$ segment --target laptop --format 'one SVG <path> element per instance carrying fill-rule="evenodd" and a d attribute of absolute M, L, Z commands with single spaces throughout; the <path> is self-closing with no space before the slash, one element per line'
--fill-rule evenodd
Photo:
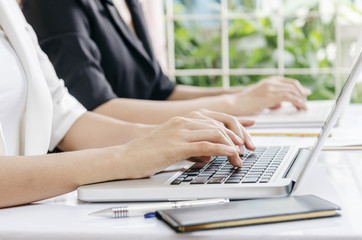
<path fill-rule="evenodd" d="M 362 54 L 360 54 L 343 88 L 322 128 L 320 136 L 312 147 L 308 149 L 298 148 L 294 146 L 268 146 L 258 147 L 254 152 L 250 151 L 241 156 L 243 163 L 241 168 L 232 167 L 225 156 L 216 156 L 209 162 L 203 165 L 182 161 L 159 173 L 149 178 L 133 180 L 121 180 L 85 185 L 78 188 L 78 198 L 83 201 L 98 202 L 161 201 L 170 200 L 168 201 L 213 198 L 222 197 L 232 199 L 243 199 L 286 196 L 292 193 L 297 193 L 317 158 L 321 149 L 343 108 L 349 101 L 354 86 L 362 70 Z"/>
<path fill-rule="evenodd" d="M 280 127 L 284 128 L 288 127 L 297 128 L 301 127 L 314 128 L 319 128 L 323 126 L 330 113 L 333 106 L 335 102 L 334 100 L 311 100 L 306 102 L 307 110 L 303 111 L 298 111 L 291 103 L 287 102 L 283 102 L 281 108 L 274 110 L 266 109 L 262 112 L 258 114 L 244 117 L 241 118 L 248 119 L 255 119 L 255 125 L 251 128 L 276 128 Z"/>

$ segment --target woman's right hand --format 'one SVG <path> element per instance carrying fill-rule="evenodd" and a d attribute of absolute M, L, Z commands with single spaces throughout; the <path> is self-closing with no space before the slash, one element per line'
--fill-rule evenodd
<path fill-rule="evenodd" d="M 229 107 L 229 113 L 237 116 L 246 115 L 253 115 L 258 113 L 265 109 L 278 109 L 283 101 L 289 102 L 293 104 L 297 110 L 306 110 L 306 105 L 307 97 L 310 93 L 309 89 L 303 87 L 297 80 L 278 76 L 274 76 L 262 80 L 255 84 L 248 86 L 244 91 L 230 95 L 231 99 L 231 107 Z"/>
<path fill-rule="evenodd" d="M 122 157 L 129 166 L 120 166 L 129 169 L 127 178 L 140 178 L 150 176 L 181 160 L 190 159 L 198 161 L 209 161 L 213 155 L 218 155 L 228 156 L 230 163 L 237 167 L 241 167 L 241 161 L 239 156 L 243 153 L 244 146 L 253 151 L 255 148 L 248 134 L 245 130 L 242 124 L 250 125 L 253 122 L 246 122 L 223 113 L 219 113 L 206 110 L 202 110 L 193 112 L 183 117 L 175 117 L 158 127 L 145 137 L 137 139 L 125 145 L 124 145 Z"/>

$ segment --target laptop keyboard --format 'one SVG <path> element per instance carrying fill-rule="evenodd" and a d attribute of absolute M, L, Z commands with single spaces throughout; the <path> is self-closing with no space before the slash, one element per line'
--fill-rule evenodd
<path fill-rule="evenodd" d="M 285 157 L 289 149 L 289 146 L 272 146 L 268 147 L 259 147 L 254 151 L 246 151 L 243 156 L 240 156 L 242 160 L 242 167 L 240 168 L 232 166 L 228 161 L 227 157 L 223 156 L 216 156 L 209 162 L 203 165 L 195 164 L 180 175 L 175 180 L 171 182 L 171 185 L 178 185 L 182 183 L 197 184 L 228 184 L 251 183 L 268 183 L 278 168 L 280 164 Z"/>

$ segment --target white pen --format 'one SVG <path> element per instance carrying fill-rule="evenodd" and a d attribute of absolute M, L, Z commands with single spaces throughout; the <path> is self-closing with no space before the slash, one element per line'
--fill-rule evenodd
<path fill-rule="evenodd" d="M 135 205 L 130 206 L 124 205 L 116 207 L 106 209 L 91 213 L 88 215 L 97 216 L 101 216 L 115 218 L 125 218 L 130 217 L 143 216 L 148 213 L 158 211 L 156 210 L 161 210 L 177 208 L 189 207 L 198 206 L 205 206 L 210 205 L 223 204 L 229 202 L 229 199 L 225 198 L 217 198 L 213 199 L 192 200 L 184 201 L 169 202 L 149 203 L 142 203 Z"/>

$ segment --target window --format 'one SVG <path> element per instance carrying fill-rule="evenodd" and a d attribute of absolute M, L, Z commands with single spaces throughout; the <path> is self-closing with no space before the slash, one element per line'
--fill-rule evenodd
<path fill-rule="evenodd" d="M 352 64 L 357 57 L 362 45 L 362 0 L 356 1 L 348 0 L 308 0 L 302 1 L 284 0 L 165 0 L 169 74 L 177 83 L 200 86 L 221 86 L 225 87 L 251 84 L 269 75 L 280 75 L 298 79 L 304 85 L 312 90 L 311 99 L 332 99 L 338 93 L 351 68 Z M 362 88 L 360 83 L 353 97 L 353 101 L 362 101 Z"/>

